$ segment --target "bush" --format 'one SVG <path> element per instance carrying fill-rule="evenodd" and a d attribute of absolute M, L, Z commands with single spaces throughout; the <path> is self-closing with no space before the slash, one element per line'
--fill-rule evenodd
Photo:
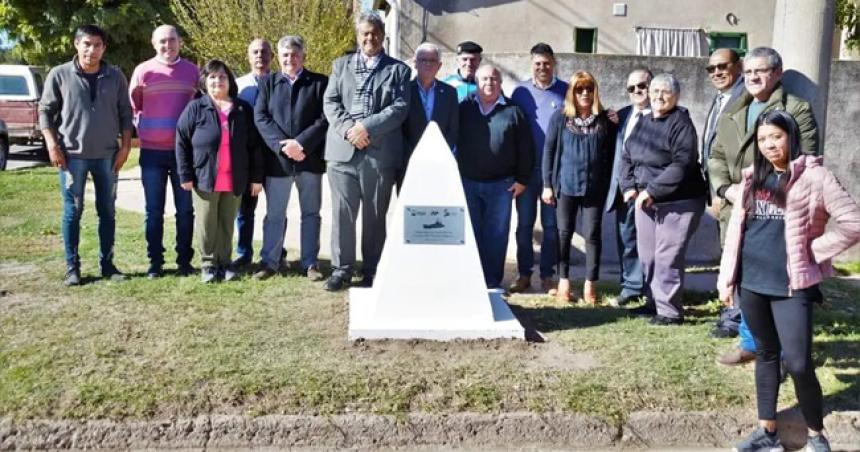
<path fill-rule="evenodd" d="M 304 37 L 306 44 L 306 57 L 305 66 L 314 71 L 328 74 L 334 59 L 353 47 L 355 37 L 352 22 L 351 1 L 338 0 L 176 0 L 171 3 L 171 8 L 176 17 L 177 23 L 185 32 L 187 48 L 201 61 L 217 58 L 225 61 L 237 75 L 250 71 L 246 53 L 249 42 L 254 38 L 264 38 L 270 41 L 274 48 L 281 35 L 298 34 Z"/>

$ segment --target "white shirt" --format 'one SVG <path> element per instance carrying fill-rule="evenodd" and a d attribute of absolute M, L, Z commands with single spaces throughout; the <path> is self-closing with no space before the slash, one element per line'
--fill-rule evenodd
<path fill-rule="evenodd" d="M 651 107 L 646 107 L 640 110 L 634 106 L 631 112 L 631 116 L 628 120 L 624 132 L 624 136 L 623 141 L 626 142 L 629 137 L 637 124 L 640 117 L 651 113 Z"/>
<path fill-rule="evenodd" d="M 496 105 L 505 105 L 506 103 L 504 96 L 500 94 L 497 99 L 495 103 L 486 111 L 484 110 L 483 105 L 479 98 L 476 97 L 479 109 L 482 115 L 486 116 L 490 114 L 494 110 Z"/>

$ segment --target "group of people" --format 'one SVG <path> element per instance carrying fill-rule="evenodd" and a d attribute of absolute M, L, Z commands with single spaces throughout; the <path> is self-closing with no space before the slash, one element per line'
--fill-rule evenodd
<path fill-rule="evenodd" d="M 718 288 L 728 312 L 739 313 L 740 348 L 719 360 L 726 365 L 755 360 L 760 427 L 737 450 L 782 450 L 774 431 L 781 360 L 792 377 L 810 433 L 808 450 L 829 450 L 822 432 L 822 397 L 811 357 L 812 305 L 822 298 L 817 284 L 831 273 L 830 259 L 860 240 L 860 208 L 822 163 L 815 119 L 808 102 L 783 90 L 781 56 L 769 47 L 754 48 L 743 60 L 730 48 L 714 51 L 706 68 L 716 92 L 699 140 L 688 110 L 679 105 L 681 85 L 674 75 L 637 67 L 628 74 L 626 88 L 631 104 L 616 111 L 602 105 L 597 79 L 587 71 L 576 71 L 567 82 L 556 77 L 553 48 L 542 42 L 531 48 L 532 78 L 519 83 L 509 98 L 502 93 L 502 71 L 481 59 L 482 47 L 471 41 L 457 47 L 457 72 L 441 81 L 436 78 L 442 65 L 440 48 L 425 42 L 414 51 L 415 78 L 407 65 L 383 52 L 384 22 L 374 13 L 363 13 L 356 22 L 357 50 L 335 60 L 329 77 L 304 68 L 305 44 L 301 36 L 283 36 L 273 49 L 264 39 L 254 39 L 247 48 L 251 72 L 237 79 L 225 62 L 213 59 L 200 68 L 179 56 L 182 42 L 174 26 L 162 25 L 152 32 L 155 57 L 137 66 L 128 85 L 122 73 L 102 60 L 107 42 L 105 32 L 93 25 L 81 26 L 74 36 L 75 58 L 49 72 L 40 104 L 40 121 L 52 164 L 60 168 L 67 285 L 80 285 L 79 229 L 87 173 L 93 177 L 99 221 L 101 274 L 107 279 L 125 278 L 113 263 L 114 205 L 117 174 L 129 156 L 133 126 L 141 139 L 140 165 L 146 205 L 145 232 L 151 279 L 164 275 L 163 219 L 168 181 L 176 209 L 176 262 L 178 275 L 192 274 L 193 231 L 197 229 L 203 281 L 232 280 L 253 260 L 253 223 L 259 193 L 267 197 L 259 264 L 252 278 L 268 279 L 284 266 L 287 201 L 295 184 L 301 209 L 300 262 L 302 272 L 312 280 L 325 280 L 318 264 L 323 173 L 328 172 L 332 203 L 332 271 L 323 287 L 334 292 L 347 287 L 356 271 L 356 222 L 361 208 L 361 286 L 372 286 L 386 234 L 385 219 L 393 189 L 400 190 L 412 151 L 431 120 L 437 123 L 457 160 L 487 288 L 501 287 L 510 221 L 516 206 L 517 277 L 507 290 L 518 293 L 530 289 L 535 259 L 532 241 L 539 211 L 543 232 L 538 267 L 542 289 L 564 301 L 574 300 L 569 252 L 577 216 L 581 216 L 586 258 L 582 300 L 596 304 L 601 250 L 601 224 L 604 213 L 614 212 L 622 290 L 615 299 L 619 306 L 643 298 L 646 304 L 630 311 L 650 317 L 653 325 L 679 325 L 685 320 L 682 303 L 686 248 L 708 204 L 719 218 L 723 253 Z M 237 259 L 231 259 L 234 223 L 238 226 Z M 731 335 L 730 321 L 719 326 L 717 334 Z M 273 55 L 278 57 L 280 72 L 269 69 Z"/>

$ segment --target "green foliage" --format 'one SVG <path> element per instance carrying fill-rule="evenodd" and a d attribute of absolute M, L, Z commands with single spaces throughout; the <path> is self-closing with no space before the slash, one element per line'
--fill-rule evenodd
<path fill-rule="evenodd" d="M 289 34 L 300 34 L 306 39 L 306 66 L 312 70 L 324 73 L 329 73 L 332 61 L 354 45 L 354 33 L 351 20 L 350 1 L 336 0 L 172 0 L 170 5 L 179 25 L 186 31 L 186 42 L 191 51 L 202 60 L 217 58 L 223 60 L 238 74 L 247 72 L 249 68 L 246 53 L 248 44 L 253 38 L 260 37 L 269 40 L 274 47 L 281 36 Z"/>
<path fill-rule="evenodd" d="M 836 26 L 844 29 L 848 31 L 848 35 L 846 40 L 846 44 L 849 49 L 856 49 L 860 48 L 860 3 L 856 0 L 836 0 Z"/>
<path fill-rule="evenodd" d="M 73 33 L 78 26 L 91 23 L 99 25 L 108 33 L 108 47 L 105 60 L 120 67 L 128 75 L 138 63 L 151 57 L 153 52 L 150 42 L 150 31 L 159 24 L 173 22 L 167 0 L 12 0 L 0 0 L 0 20 L 11 37 L 18 42 L 11 54 L 28 64 L 50 66 L 68 61 L 74 54 Z"/>

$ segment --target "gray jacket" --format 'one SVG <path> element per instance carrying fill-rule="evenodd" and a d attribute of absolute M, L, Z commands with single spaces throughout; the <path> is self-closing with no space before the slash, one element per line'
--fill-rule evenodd
<path fill-rule="evenodd" d="M 358 152 L 366 152 L 368 157 L 378 161 L 383 168 L 399 168 L 403 165 L 404 141 L 401 127 L 409 112 L 410 92 L 408 88 L 411 72 L 408 66 L 386 54 L 382 54 L 373 81 L 373 113 L 361 121 L 369 133 L 370 145 L 364 150 Z M 355 89 L 354 63 L 355 55 L 351 54 L 339 58 L 333 62 L 333 69 L 324 95 L 323 110 L 329 124 L 326 141 L 325 160 L 329 162 L 347 162 L 351 160 L 356 149 L 346 140 L 346 132 L 355 124 L 349 114 Z"/>
<path fill-rule="evenodd" d="M 102 61 L 98 75 L 97 90 L 95 101 L 91 100 L 89 84 L 79 67 L 75 57 L 73 61 L 54 67 L 47 76 L 39 106 L 39 121 L 41 129 L 52 129 L 57 133 L 60 146 L 68 157 L 88 159 L 112 158 L 119 149 L 118 138 L 120 132 L 132 129 L 132 114 L 126 78 L 118 69 Z"/>

